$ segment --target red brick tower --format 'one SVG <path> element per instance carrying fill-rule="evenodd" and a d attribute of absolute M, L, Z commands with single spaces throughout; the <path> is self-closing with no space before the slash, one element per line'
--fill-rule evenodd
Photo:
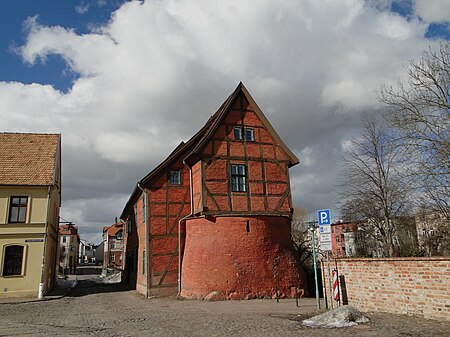
<path fill-rule="evenodd" d="M 282 141 L 241 82 L 235 90 L 208 122 L 208 128 L 184 161 L 191 171 L 191 200 L 192 216 L 186 221 L 184 249 L 181 276 L 181 296 L 189 298 L 202 298 L 216 290 L 216 298 L 242 298 L 272 296 L 276 290 L 289 296 L 293 287 L 304 288 L 299 267 L 294 256 L 290 233 L 291 226 L 292 204 L 288 168 L 297 164 L 298 160 Z"/>

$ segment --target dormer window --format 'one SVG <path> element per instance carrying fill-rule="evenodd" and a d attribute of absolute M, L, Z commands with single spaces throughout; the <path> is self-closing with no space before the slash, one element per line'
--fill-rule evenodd
<path fill-rule="evenodd" d="M 234 139 L 237 140 L 243 140 L 245 136 L 245 139 L 247 141 L 254 141 L 254 129 L 252 128 L 244 127 L 240 126 L 236 126 L 233 128 L 234 134 Z"/>

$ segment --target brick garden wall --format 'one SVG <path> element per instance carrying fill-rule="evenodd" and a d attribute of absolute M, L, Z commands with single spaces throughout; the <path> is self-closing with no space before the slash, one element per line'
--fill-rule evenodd
<path fill-rule="evenodd" d="M 421 316 L 427 318 L 450 321 L 450 257 L 442 258 L 410 258 L 344 259 L 337 259 L 337 264 L 340 277 L 341 295 L 346 293 L 348 304 L 356 307 L 364 311 L 378 311 Z M 328 281 L 326 281 L 326 290 L 329 295 Z"/>

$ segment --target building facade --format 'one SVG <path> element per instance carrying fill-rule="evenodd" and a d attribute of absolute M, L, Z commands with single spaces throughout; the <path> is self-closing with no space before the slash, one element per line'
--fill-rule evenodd
<path fill-rule="evenodd" d="M 123 257 L 123 253 L 124 245 L 123 247 L 124 235 L 124 224 L 116 219 L 116 222 L 110 226 L 103 229 L 104 254 L 103 263 L 103 268 L 122 268 Z"/>
<path fill-rule="evenodd" d="M 78 261 L 80 241 L 80 237 L 78 233 L 78 229 L 75 225 L 71 224 L 65 224 L 59 226 L 60 242 L 60 266 L 65 275 L 70 274 L 76 274 L 76 269 L 78 265 Z"/>
<path fill-rule="evenodd" d="M 137 184 L 120 217 L 129 224 L 126 242 L 126 276 L 129 268 L 133 270 L 133 275 L 127 277 L 135 282 L 137 291 L 148 295 L 178 292 L 180 296 L 187 298 L 202 298 L 214 292 L 218 298 L 254 298 L 274 295 L 278 289 L 279 294 L 290 295 L 293 287 L 304 288 L 304 283 L 299 266 L 294 255 L 291 240 L 292 203 L 289 176 L 289 168 L 297 164 L 299 160 L 285 145 L 242 83 L 236 89 L 202 128 L 186 143 L 182 142 L 164 161 Z"/>
<path fill-rule="evenodd" d="M 346 222 L 339 222 L 331 224 L 332 258 L 346 257 L 350 257 L 355 255 L 357 250 L 356 247 L 356 242 L 355 242 L 358 229 L 358 225 L 356 223 Z"/>
<path fill-rule="evenodd" d="M 86 240 L 81 239 L 80 241 L 78 255 L 78 262 L 79 264 L 90 263 L 95 263 L 95 245 L 90 243 L 86 242 Z"/>
<path fill-rule="evenodd" d="M 61 200 L 61 138 L 59 134 L 0 133 L 0 289 L 0 297 L 41 297 L 55 286 L 57 275 L 58 238 L 58 223 Z"/>

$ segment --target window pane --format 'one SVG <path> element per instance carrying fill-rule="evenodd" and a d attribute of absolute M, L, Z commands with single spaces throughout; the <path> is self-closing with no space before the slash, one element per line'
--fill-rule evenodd
<path fill-rule="evenodd" d="M 232 165 L 230 181 L 231 181 L 231 190 L 234 192 L 245 192 L 246 190 L 247 170 L 246 165 L 234 164 Z"/>
<path fill-rule="evenodd" d="M 254 130 L 250 128 L 246 128 L 245 131 L 246 136 L 246 140 L 250 141 L 254 141 Z"/>
<path fill-rule="evenodd" d="M 235 128 L 234 126 L 234 138 L 237 140 L 242 140 L 242 127 L 240 127 L 236 126 Z"/>
<path fill-rule="evenodd" d="M 10 222 L 17 222 L 18 218 L 18 208 L 16 207 L 12 207 L 11 209 L 10 218 Z"/>
<path fill-rule="evenodd" d="M 19 213 L 18 222 L 24 223 L 25 222 L 26 212 L 26 208 L 24 207 L 20 207 L 19 209 Z"/>
<path fill-rule="evenodd" d="M 27 203 L 27 197 L 20 197 L 19 204 L 22 205 L 26 205 Z"/>
<path fill-rule="evenodd" d="M 21 275 L 22 268 L 23 252 L 24 246 L 8 246 L 5 250 L 5 255 L 3 273 L 4 276 L 13 275 Z"/>
<path fill-rule="evenodd" d="M 246 190 L 245 177 L 239 177 L 239 187 L 240 191 L 244 191 Z"/>
<path fill-rule="evenodd" d="M 180 185 L 181 183 L 181 171 L 170 171 L 169 183 L 172 184 L 176 185 Z"/>
<path fill-rule="evenodd" d="M 238 191 L 238 188 L 237 177 L 233 176 L 231 178 L 231 185 L 232 191 Z"/>

